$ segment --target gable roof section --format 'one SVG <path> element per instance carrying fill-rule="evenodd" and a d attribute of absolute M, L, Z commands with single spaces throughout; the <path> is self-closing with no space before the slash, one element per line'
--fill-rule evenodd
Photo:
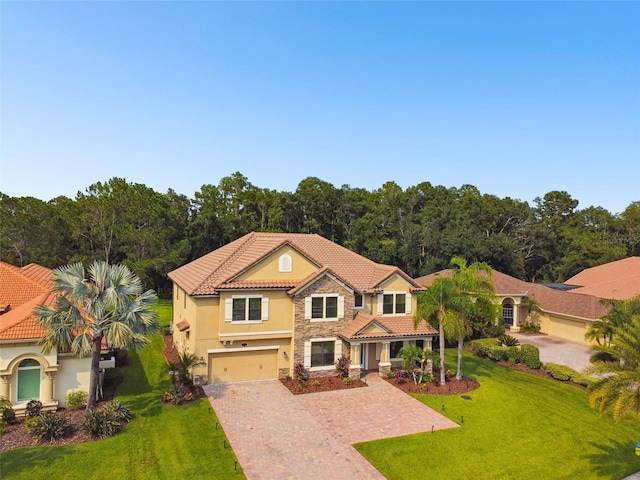
<path fill-rule="evenodd" d="M 413 316 L 375 316 L 362 312 L 358 312 L 353 321 L 343 328 L 339 334 L 344 338 L 349 340 L 377 338 L 412 337 L 430 335 L 437 335 L 439 332 L 422 320 L 414 329 Z M 380 327 L 380 331 L 374 331 L 378 329 L 368 329 L 371 325 L 376 325 Z"/>
<path fill-rule="evenodd" d="M 598 296 L 596 297 L 620 300 L 625 300 L 633 298 L 640 295 L 640 257 L 630 257 L 598 266 L 586 269 L 566 281 L 565 284 L 580 286 L 572 292 Z"/>
<path fill-rule="evenodd" d="M 31 313 L 37 304 L 54 305 L 55 297 L 51 292 L 51 282 L 52 270 L 33 263 L 21 268 L 16 267 L 0 261 L 0 305 L 8 307 L 8 311 L 0 315 L 0 340 L 35 339 L 39 338 L 44 334 L 44 330 L 36 324 Z"/>
<path fill-rule="evenodd" d="M 215 295 L 228 284 L 233 284 L 233 279 L 250 267 L 254 265 L 285 244 L 290 246 L 307 258 L 321 269 L 325 268 L 342 281 L 358 292 L 375 290 L 379 284 L 394 273 L 400 273 L 416 290 L 422 287 L 396 267 L 378 264 L 316 234 L 305 234 L 252 232 L 169 273 L 169 278 L 190 295 Z M 301 278 L 300 283 L 311 280 Z"/>
<path fill-rule="evenodd" d="M 518 296 L 531 298 L 537 301 L 541 309 L 545 311 L 593 320 L 600 318 L 608 313 L 609 307 L 602 305 L 599 297 L 577 293 L 573 290 L 569 292 L 557 290 L 538 284 L 523 281 L 494 270 L 492 278 L 497 294 L 501 296 Z M 445 276 L 450 277 L 454 274 L 450 268 L 436 273 L 417 278 L 416 281 L 427 287 L 431 285 L 438 276 Z"/>

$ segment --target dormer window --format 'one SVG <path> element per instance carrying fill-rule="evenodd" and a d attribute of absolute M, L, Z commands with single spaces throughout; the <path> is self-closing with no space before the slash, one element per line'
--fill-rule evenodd
<path fill-rule="evenodd" d="M 291 256 L 287 254 L 284 254 L 280 256 L 279 261 L 279 271 L 282 272 L 291 272 L 292 270 L 292 261 Z"/>

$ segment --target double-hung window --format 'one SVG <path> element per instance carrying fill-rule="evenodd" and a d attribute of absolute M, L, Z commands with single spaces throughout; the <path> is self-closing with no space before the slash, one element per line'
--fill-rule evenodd
<path fill-rule="evenodd" d="M 260 322 L 268 319 L 268 298 L 257 295 L 248 295 L 246 296 L 234 296 L 225 300 L 225 320 L 229 322 Z"/>
<path fill-rule="evenodd" d="M 406 313 L 406 293 L 390 293 L 388 294 L 383 294 L 383 314 L 402 314 Z"/>
<path fill-rule="evenodd" d="M 305 318 L 314 321 L 335 321 L 344 317 L 344 297 L 336 294 L 315 294 L 305 299 Z"/>

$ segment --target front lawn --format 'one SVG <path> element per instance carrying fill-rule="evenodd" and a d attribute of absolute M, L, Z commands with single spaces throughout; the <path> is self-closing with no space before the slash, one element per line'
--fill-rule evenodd
<path fill-rule="evenodd" d="M 471 478 L 476 479 L 618 479 L 640 470 L 640 458 L 634 454 L 635 443 L 640 442 L 640 421 L 627 419 L 615 424 L 610 415 L 600 416 L 589 407 L 586 392 L 574 386 L 511 370 L 465 353 L 465 373 L 479 381 L 482 387 L 469 393 L 471 400 L 465 400 L 458 396 L 415 395 L 416 398 L 460 424 L 459 428 L 358 444 L 354 447 L 390 480 Z"/>
<path fill-rule="evenodd" d="M 120 479 L 233 478 L 245 478 L 221 428 L 208 400 L 202 399 L 187 405 L 177 407 L 163 404 L 160 400 L 161 393 L 169 388 L 169 376 L 161 371 L 165 361 L 162 353 L 164 345 L 162 336 L 156 336 L 151 344 L 140 352 L 129 352 L 129 365 L 122 369 L 124 380 L 116 392 L 116 399 L 124 401 L 134 412 L 135 418 L 120 435 L 100 441 L 64 446 L 38 446 L 3 452 L 1 464 L 0 479 L 41 479 L 77 478 L 102 480 L 106 478 Z M 168 310 L 165 302 L 161 302 L 159 310 L 161 324 L 167 325 L 170 319 L 170 301 Z"/>

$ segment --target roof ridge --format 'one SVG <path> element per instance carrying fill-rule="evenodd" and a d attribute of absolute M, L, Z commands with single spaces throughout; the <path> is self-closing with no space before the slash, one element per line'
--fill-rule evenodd
<path fill-rule="evenodd" d="M 229 265 L 233 263 L 233 261 L 246 251 L 249 245 L 255 243 L 255 232 L 250 232 L 250 233 L 238 239 L 239 240 L 245 239 L 231 254 L 224 259 L 218 267 L 197 286 L 195 290 L 201 287 L 205 283 L 211 279 L 217 277 L 221 277 L 224 273 Z M 221 283 L 227 279 L 217 282 Z"/>

